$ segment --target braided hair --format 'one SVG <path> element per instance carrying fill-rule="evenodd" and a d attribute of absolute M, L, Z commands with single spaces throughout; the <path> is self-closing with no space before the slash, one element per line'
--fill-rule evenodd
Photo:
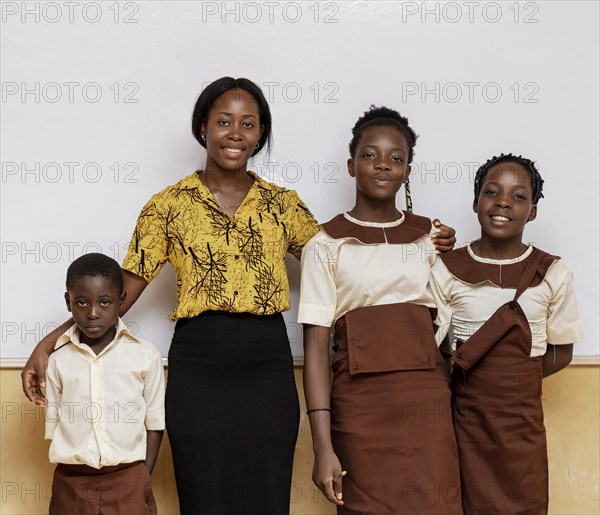
<path fill-rule="evenodd" d="M 412 163 L 413 155 L 413 150 L 416 143 L 417 135 L 413 129 L 409 126 L 408 119 L 402 116 L 395 110 L 385 107 L 378 107 L 371 105 L 368 111 L 365 111 L 363 115 L 356 122 L 352 130 L 353 136 L 349 144 L 349 150 L 351 157 L 354 157 L 357 145 L 360 139 L 368 128 L 376 126 L 388 126 L 397 128 L 404 136 L 409 147 L 408 164 Z"/>
<path fill-rule="evenodd" d="M 477 171 L 474 182 L 474 191 L 475 199 L 478 199 L 484 179 L 491 168 L 500 163 L 505 162 L 512 162 L 520 165 L 529 172 L 532 182 L 533 202 L 534 206 L 543 196 L 542 192 L 544 180 L 541 177 L 538 170 L 533 161 L 523 157 L 521 155 L 517 156 L 510 154 L 501 154 L 498 156 L 494 156 L 481 166 Z"/>

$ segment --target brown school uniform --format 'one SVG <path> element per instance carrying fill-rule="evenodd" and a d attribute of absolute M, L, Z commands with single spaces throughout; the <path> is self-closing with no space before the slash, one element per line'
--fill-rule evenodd
<path fill-rule="evenodd" d="M 459 451 L 464 512 L 468 515 L 531 515 L 546 514 L 548 507 L 548 470 L 546 440 L 541 397 L 543 355 L 532 356 L 532 330 L 519 300 L 527 288 L 535 288 L 543 282 L 551 265 L 559 258 L 534 248 L 525 259 L 502 266 L 481 262 L 473 258 L 466 247 L 440 256 L 441 260 L 451 274 L 463 284 L 479 285 L 487 282 L 516 290 L 513 299 L 502 304 L 488 320 L 465 341 L 458 341 L 453 357 L 455 361 L 452 378 L 453 388 L 453 414 Z M 571 330 L 577 334 L 578 322 L 572 322 Z"/>
<path fill-rule="evenodd" d="M 462 514 L 456 443 L 452 424 L 450 378 L 434 336 L 435 302 L 426 288 L 435 252 L 429 237 L 431 221 L 406 212 L 397 223 L 379 224 L 356 221 L 346 213 L 321 226 L 323 230 L 308 243 L 303 255 L 299 322 L 327 326 L 334 320 L 334 373 L 331 398 L 331 427 L 334 450 L 347 474 L 342 481 L 344 506 L 338 507 L 338 513 L 345 515 L 418 514 Z"/>

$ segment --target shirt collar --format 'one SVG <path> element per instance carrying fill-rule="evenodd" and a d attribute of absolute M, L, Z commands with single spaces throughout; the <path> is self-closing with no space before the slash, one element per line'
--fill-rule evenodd
<path fill-rule="evenodd" d="M 399 225 L 404 222 L 405 218 L 404 212 L 400 210 L 400 217 L 394 221 L 388 222 L 375 222 L 363 221 L 355 218 L 351 216 L 348 212 L 344 212 L 343 215 L 346 219 L 355 224 L 360 225 L 365 227 L 388 228 L 395 227 Z"/>
<path fill-rule="evenodd" d="M 79 335 L 80 331 L 76 323 L 72 325 L 69 329 L 58 338 L 54 348 L 56 350 L 66 344 L 71 343 L 78 347 L 82 348 L 83 344 L 80 342 Z M 119 340 L 126 339 L 133 342 L 140 343 L 140 340 L 135 337 L 129 330 L 120 317 L 117 319 L 115 338 L 103 351 L 115 345 Z M 87 344 L 84 348 L 88 348 Z"/>
<path fill-rule="evenodd" d="M 209 193 L 208 189 L 203 183 L 200 177 L 200 172 L 203 170 L 196 170 L 195 172 L 188 176 L 183 179 L 180 184 L 184 188 L 188 187 L 189 188 L 196 187 L 204 198 L 208 192 Z M 254 183 L 260 188 L 267 190 L 272 190 L 274 186 L 273 184 L 260 177 L 256 172 L 248 170 L 249 175 L 254 178 Z"/>
<path fill-rule="evenodd" d="M 473 252 L 471 245 L 474 242 L 471 242 L 467 247 L 468 252 L 472 259 L 479 262 L 484 263 L 500 265 L 507 265 L 517 263 L 522 261 L 526 259 L 532 252 L 534 247 L 531 243 L 523 254 L 514 258 L 504 259 L 498 259 L 486 258 L 478 256 Z"/>
<path fill-rule="evenodd" d="M 255 180 L 255 182 L 260 188 L 268 190 L 272 190 L 274 186 L 273 184 L 267 181 L 261 177 L 255 172 L 249 170 L 248 172 Z"/>

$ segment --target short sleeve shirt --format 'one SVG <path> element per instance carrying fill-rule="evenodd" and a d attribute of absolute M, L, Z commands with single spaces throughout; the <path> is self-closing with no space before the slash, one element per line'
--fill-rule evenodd
<path fill-rule="evenodd" d="M 278 313 L 290 309 L 289 290 L 285 259 L 288 252 L 300 258 L 303 246 L 318 230 L 317 222 L 295 192 L 265 181 L 250 171 L 255 181 L 232 219 L 222 211 L 202 181 L 197 171 L 177 183 L 154 195 L 141 211 L 122 267 L 150 282 L 159 272 L 165 262 L 170 261 L 175 271 L 177 282 L 177 305 L 169 319 L 189 318 L 208 310 L 221 310 L 231 312 L 248 312 L 261 315 Z"/>
<path fill-rule="evenodd" d="M 529 324 L 532 338 L 531 357 L 545 355 L 548 344 L 559 345 L 576 343 L 583 338 L 583 331 L 573 284 L 573 274 L 561 259 L 557 259 L 549 268 L 543 280 L 539 285 L 527 288 L 518 299 Z M 439 311 L 440 324 L 445 327 L 452 323 L 453 333 L 455 338 L 465 341 L 478 331 L 500 306 L 514 299 L 516 288 L 501 287 L 488 281 L 477 284 L 470 284 L 452 275 L 440 258 L 432 269 L 432 289 L 441 300 Z M 532 245 L 518 258 L 501 260 L 488 259 L 475 255 L 470 245 L 466 248 L 473 267 L 480 263 L 503 266 L 521 262 L 527 258 L 533 250 Z"/>
<path fill-rule="evenodd" d="M 403 244 L 393 244 L 385 243 L 367 244 L 353 237 L 333 238 L 322 230 L 311 239 L 303 250 L 300 299 L 298 317 L 299 323 L 328 327 L 349 311 L 366 306 L 401 303 L 411 303 L 436 308 L 435 300 L 428 286 L 431 268 L 435 262 L 437 252 L 428 233 L 414 241 Z M 385 229 L 400 229 L 405 221 L 404 213 L 397 221 L 386 223 L 365 222 L 352 217 L 347 213 L 343 213 L 344 218 L 356 226 L 372 229 L 380 229 L 385 237 Z"/>
<path fill-rule="evenodd" d="M 52 439 L 49 451 L 49 458 L 52 463 L 87 465 L 96 468 L 138 461 L 146 458 L 147 430 L 163 430 L 165 426 L 164 400 L 165 394 L 164 372 L 161 355 L 153 345 L 132 335 L 120 318 L 117 323 L 115 339 L 97 355 L 91 348 L 79 340 L 80 332 L 76 324 L 58 338 L 54 351 L 49 358 L 47 373 L 46 439 Z"/>

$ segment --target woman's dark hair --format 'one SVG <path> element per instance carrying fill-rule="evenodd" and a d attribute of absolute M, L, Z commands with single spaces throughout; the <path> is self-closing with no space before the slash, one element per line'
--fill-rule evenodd
<path fill-rule="evenodd" d="M 222 77 L 208 85 L 201 93 L 198 98 L 195 105 L 192 117 L 192 132 L 196 140 L 206 149 L 206 144 L 201 137 L 201 129 L 208 117 L 208 113 L 217 97 L 226 92 L 235 89 L 239 89 L 244 90 L 251 94 L 257 103 L 259 112 L 260 123 L 264 128 L 263 132 L 258 142 L 258 147 L 253 151 L 253 156 L 260 152 L 266 143 L 268 151 L 270 150 L 272 138 L 272 120 L 269 105 L 260 87 L 253 82 L 245 78 Z"/>
<path fill-rule="evenodd" d="M 83 255 L 71 263 L 67 270 L 66 281 L 66 286 L 67 290 L 71 290 L 74 286 L 76 281 L 82 277 L 87 276 L 93 277 L 100 276 L 104 277 L 113 283 L 121 295 L 124 290 L 124 284 L 122 272 L 120 265 L 113 259 L 103 254 L 97 253 L 90 253 Z"/>
<path fill-rule="evenodd" d="M 408 165 L 412 162 L 414 152 L 414 148 L 418 136 L 409 125 L 407 118 L 402 116 L 395 110 L 385 107 L 378 107 L 371 105 L 369 109 L 357 121 L 352 130 L 353 137 L 349 144 L 350 157 L 354 157 L 357 145 L 361 137 L 368 128 L 376 126 L 388 126 L 397 128 L 405 137 L 409 148 Z"/>
<path fill-rule="evenodd" d="M 494 156 L 481 166 L 477 171 L 474 182 L 474 193 L 475 199 L 478 199 L 484 179 L 491 168 L 498 164 L 505 162 L 512 162 L 520 165 L 530 173 L 532 182 L 533 204 L 537 204 L 540 199 L 544 197 L 542 192 L 544 180 L 541 177 L 533 161 L 521 156 L 517 156 L 510 154 L 501 154 L 498 156 Z"/>

